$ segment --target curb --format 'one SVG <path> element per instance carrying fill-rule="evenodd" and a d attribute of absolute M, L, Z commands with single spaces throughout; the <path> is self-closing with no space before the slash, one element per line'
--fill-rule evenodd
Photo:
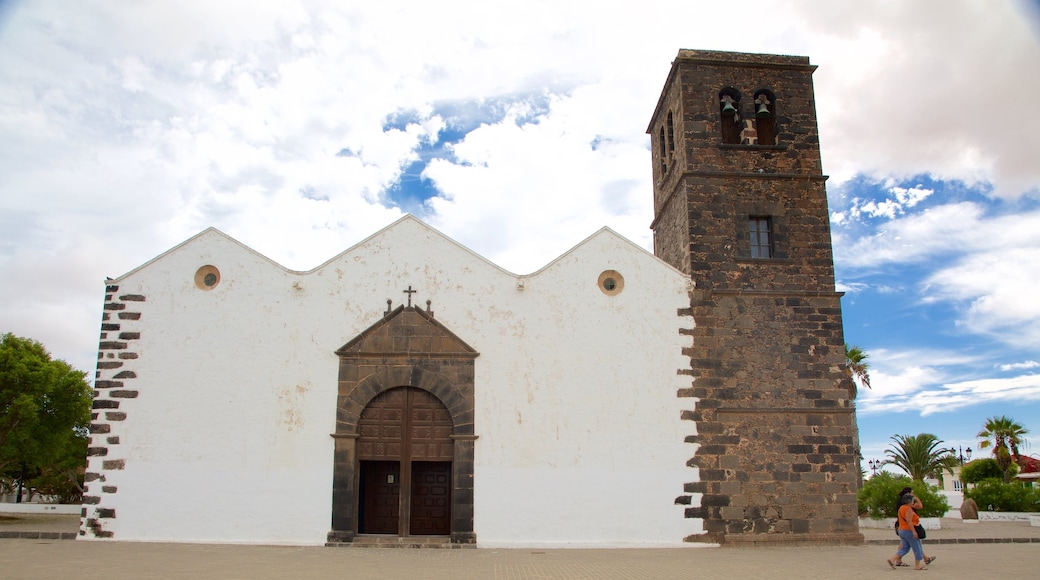
<path fill-rule="evenodd" d="M 78 534 L 75 532 L 50 532 L 28 531 L 0 531 L 0 539 L 6 538 L 25 539 L 40 539 L 63 540 L 75 540 Z"/>
<path fill-rule="evenodd" d="M 1012 537 L 1008 538 L 950 538 L 931 540 L 926 539 L 922 541 L 923 545 L 964 544 L 982 544 L 1005 543 L 1040 543 L 1040 538 L 1034 537 Z M 897 543 L 898 539 L 894 540 L 878 540 L 866 540 L 863 545 L 891 545 Z"/>

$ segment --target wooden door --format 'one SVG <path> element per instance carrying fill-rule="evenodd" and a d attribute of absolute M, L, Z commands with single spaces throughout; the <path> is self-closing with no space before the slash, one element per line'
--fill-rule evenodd
<path fill-rule="evenodd" d="M 361 481 L 359 487 L 359 534 L 451 535 L 451 492 L 453 448 L 451 416 L 442 402 L 429 392 L 413 388 L 394 388 L 376 396 L 361 413 L 357 448 Z M 388 520 L 394 517 L 399 518 L 392 526 Z M 386 483 L 391 475 L 394 483 Z"/>
<path fill-rule="evenodd" d="M 411 468 L 412 483 L 410 531 L 414 535 L 450 535 L 451 513 L 451 462 L 413 462 Z"/>
<path fill-rule="evenodd" d="M 397 534 L 399 530 L 400 510 L 400 466 L 399 462 L 381 461 L 361 461 L 361 475 L 362 479 L 360 505 L 360 533 L 373 534 Z"/>

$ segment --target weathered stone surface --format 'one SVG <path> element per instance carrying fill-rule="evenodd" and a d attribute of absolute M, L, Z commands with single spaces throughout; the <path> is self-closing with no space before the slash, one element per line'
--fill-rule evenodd
<path fill-rule="evenodd" d="M 700 481 L 685 490 L 704 493 L 701 510 L 687 509 L 687 517 L 705 517 L 706 541 L 726 542 L 741 536 L 813 537 L 815 541 L 856 542 L 857 428 L 846 376 L 840 296 L 835 290 L 828 210 L 821 163 L 811 75 L 815 68 L 803 57 L 682 50 L 676 58 L 650 125 L 655 191 L 654 254 L 691 276 L 697 285 L 691 296 L 693 348 L 689 349 L 691 385 L 678 396 L 699 398 L 682 417 L 696 422 L 696 435 L 687 439 L 701 445 L 689 464 L 699 468 Z M 776 144 L 727 144 L 720 100 L 723 93 L 736 95 L 740 117 L 759 123 L 752 110 L 754 95 L 764 89 L 771 93 Z M 769 218 L 770 256 L 752 258 L 749 228 L 750 218 Z"/>

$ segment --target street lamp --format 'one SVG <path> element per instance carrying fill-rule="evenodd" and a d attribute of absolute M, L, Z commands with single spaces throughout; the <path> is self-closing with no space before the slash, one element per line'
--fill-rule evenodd
<path fill-rule="evenodd" d="M 868 465 L 872 471 L 872 475 L 876 475 L 876 471 L 882 466 L 882 460 L 872 459 L 868 461 Z"/>
<path fill-rule="evenodd" d="M 962 466 L 966 461 L 970 461 L 972 451 L 970 447 L 962 450 L 959 445 L 957 449 L 950 448 L 949 450 L 950 454 L 957 458 Z"/>

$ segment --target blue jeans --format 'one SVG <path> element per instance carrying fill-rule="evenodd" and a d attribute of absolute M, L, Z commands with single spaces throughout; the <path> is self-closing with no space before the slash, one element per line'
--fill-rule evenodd
<path fill-rule="evenodd" d="M 901 545 L 896 554 L 901 558 L 912 549 L 914 554 L 915 560 L 920 561 L 924 560 L 923 551 L 923 547 L 920 539 L 914 537 L 914 530 L 909 530 L 899 529 L 898 534 L 901 540 Z"/>

